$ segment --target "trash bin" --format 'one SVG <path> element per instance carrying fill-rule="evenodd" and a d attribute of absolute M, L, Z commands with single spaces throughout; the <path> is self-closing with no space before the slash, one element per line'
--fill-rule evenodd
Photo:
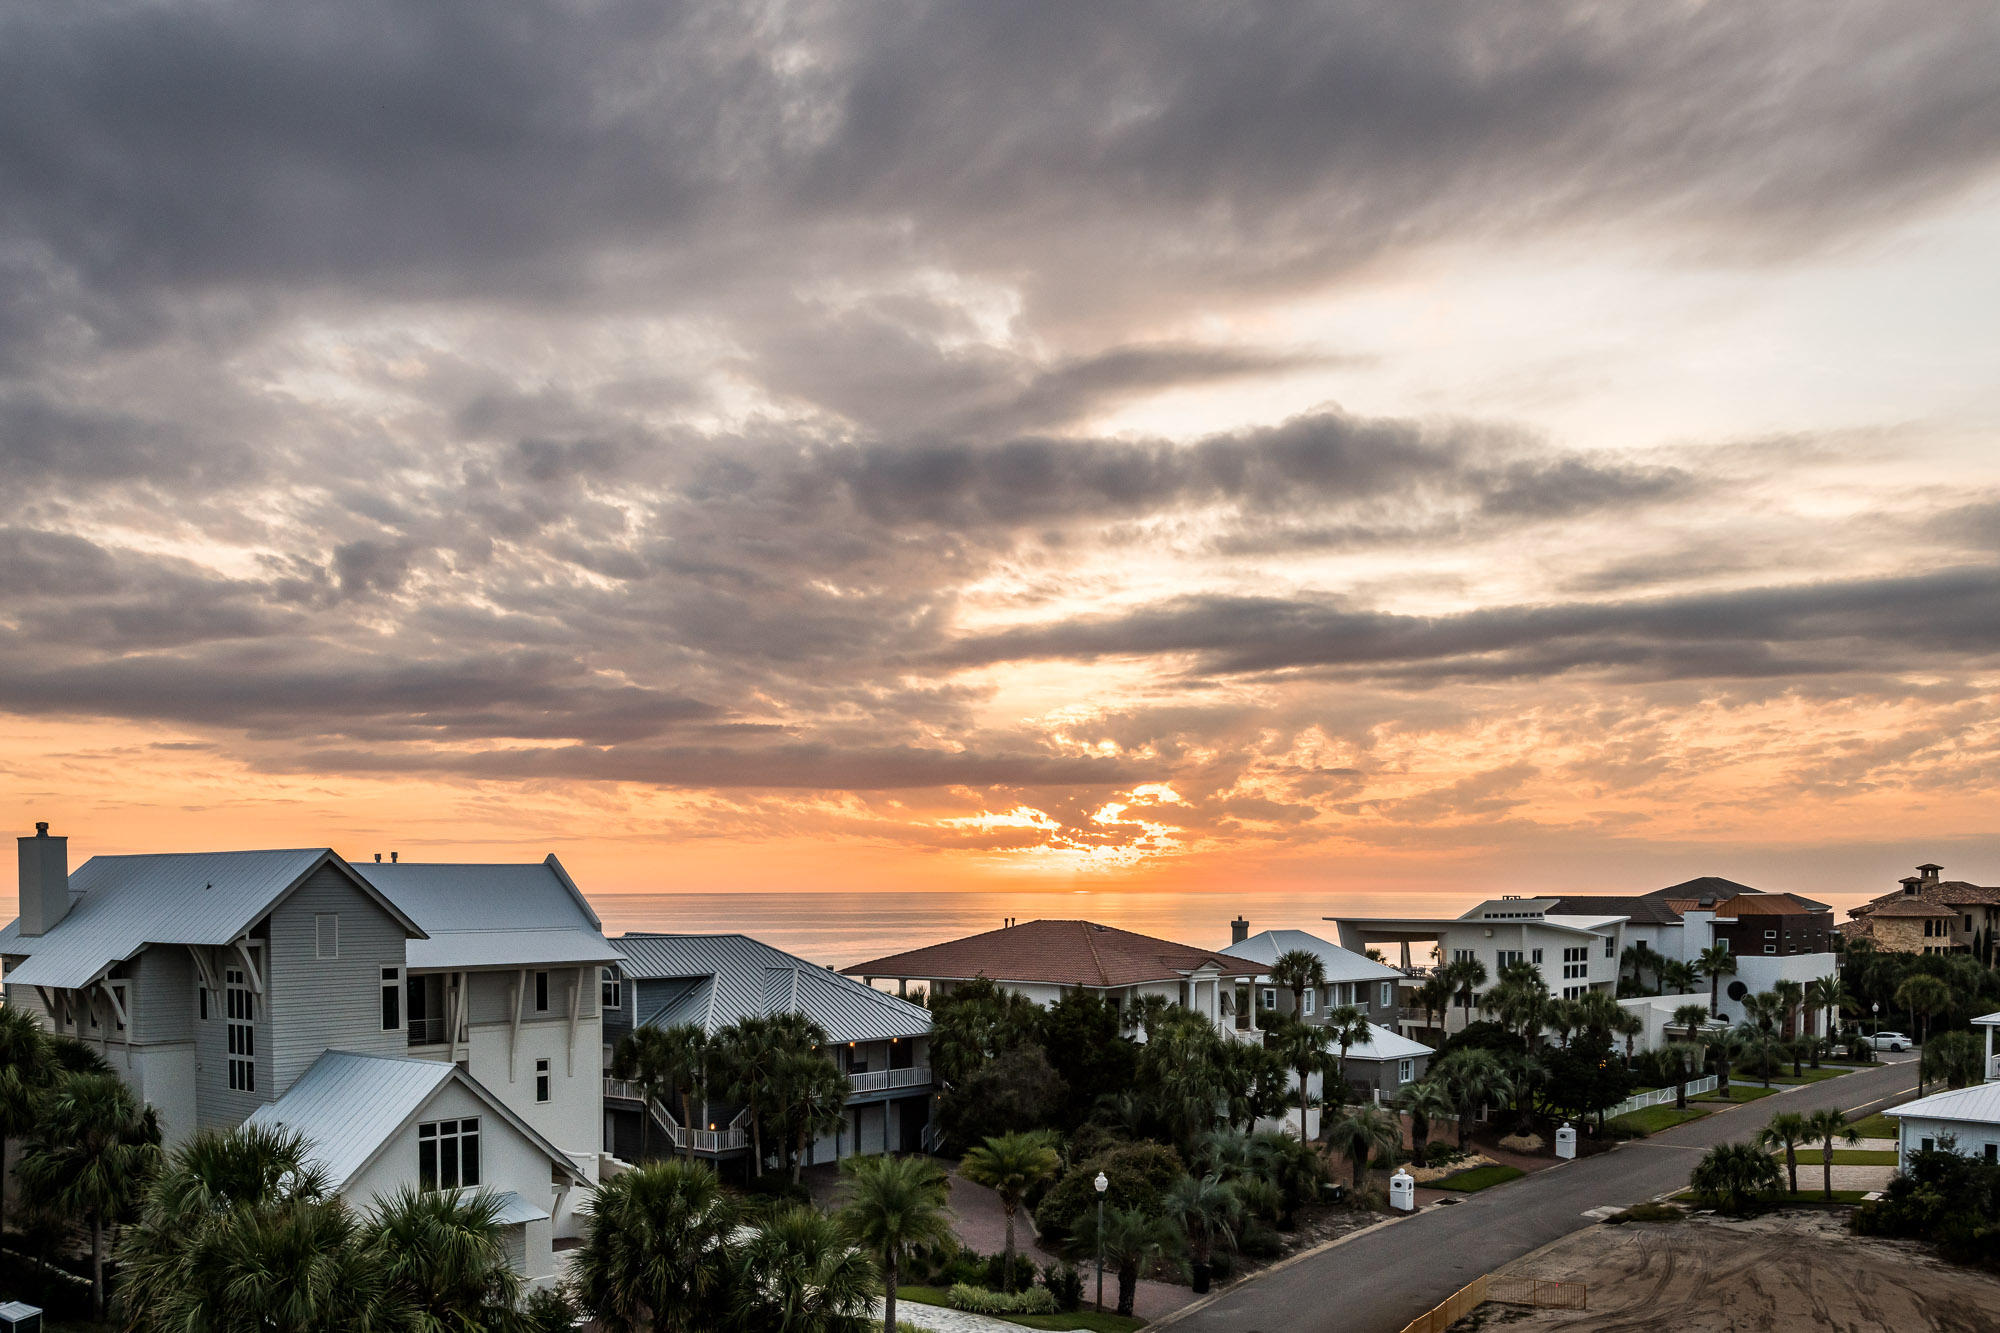
<path fill-rule="evenodd" d="M 1415 1207 L 1414 1193 L 1416 1181 L 1406 1170 L 1399 1168 L 1391 1177 L 1389 1183 L 1389 1202 L 1392 1209 L 1407 1212 L 1413 1211 Z"/>
<path fill-rule="evenodd" d="M 1568 1160 L 1576 1158 L 1577 1136 L 1576 1130 L 1566 1121 L 1555 1133 L 1555 1154 L 1560 1159 Z"/>

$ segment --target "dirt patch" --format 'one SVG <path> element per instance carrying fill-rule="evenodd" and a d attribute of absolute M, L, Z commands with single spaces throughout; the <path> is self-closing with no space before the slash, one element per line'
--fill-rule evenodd
<path fill-rule="evenodd" d="M 1916 1244 L 1850 1235 L 1844 1213 L 1790 1212 L 1744 1221 L 1697 1217 L 1681 1223 L 1589 1227 L 1501 1271 L 1586 1284 L 1587 1311 L 1532 1311 L 1519 1307 L 1487 1304 L 1455 1328 L 1558 1330 L 1567 1333 L 1802 1333 L 1819 1330 L 1976 1333 L 1994 1329 L 2000 1304 L 2000 1278 L 1944 1264 Z"/>

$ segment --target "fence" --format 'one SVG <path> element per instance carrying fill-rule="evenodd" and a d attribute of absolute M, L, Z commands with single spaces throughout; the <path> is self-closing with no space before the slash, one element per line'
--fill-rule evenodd
<path fill-rule="evenodd" d="M 1668 1087 L 1633 1095 L 1605 1111 L 1604 1116 L 1608 1119 L 1651 1106 L 1674 1102 L 1677 1096 L 1676 1087 Z M 1689 1081 L 1686 1087 L 1688 1097 L 1715 1090 L 1718 1086 L 1718 1076 L 1709 1075 L 1702 1078 Z"/>
<path fill-rule="evenodd" d="M 1543 1308 L 1582 1310 L 1587 1309 L 1587 1289 L 1584 1284 L 1505 1274 L 1488 1274 L 1475 1279 L 1429 1311 L 1406 1324 L 1401 1333 L 1442 1333 L 1482 1304 L 1489 1301 Z"/>

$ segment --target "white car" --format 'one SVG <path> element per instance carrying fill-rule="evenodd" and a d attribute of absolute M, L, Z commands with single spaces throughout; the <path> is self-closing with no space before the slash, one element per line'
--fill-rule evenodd
<path fill-rule="evenodd" d="M 1870 1039 L 1873 1048 L 1879 1051 L 1902 1052 L 1914 1043 L 1903 1033 L 1890 1031 L 1884 1031 L 1874 1034 Z"/>

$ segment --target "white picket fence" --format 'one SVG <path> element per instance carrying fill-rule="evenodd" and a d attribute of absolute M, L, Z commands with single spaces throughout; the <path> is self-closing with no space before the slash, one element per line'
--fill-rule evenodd
<path fill-rule="evenodd" d="M 1652 1106 L 1675 1102 L 1677 1094 L 1676 1088 L 1672 1086 L 1634 1095 L 1606 1110 L 1604 1114 L 1607 1119 Z M 1715 1090 L 1719 1082 L 1717 1075 L 1710 1075 L 1702 1078 L 1689 1081 L 1686 1087 L 1688 1097 Z"/>

